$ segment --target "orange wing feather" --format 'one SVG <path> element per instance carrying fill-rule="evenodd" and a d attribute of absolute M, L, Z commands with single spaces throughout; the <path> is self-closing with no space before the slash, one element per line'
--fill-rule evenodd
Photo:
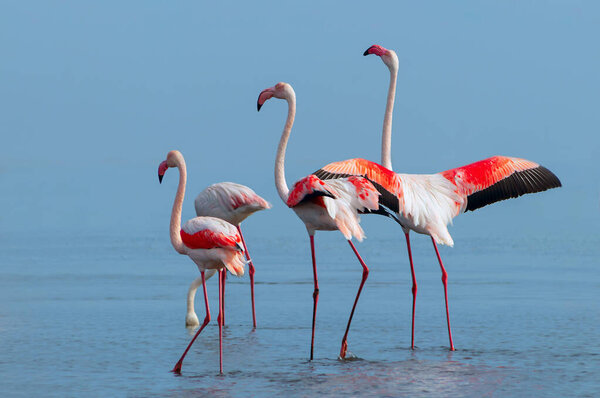
<path fill-rule="evenodd" d="M 335 162 L 328 164 L 320 169 L 324 172 L 336 175 L 345 176 L 362 176 L 378 184 L 391 193 L 398 195 L 401 190 L 401 185 L 396 174 L 392 171 L 374 162 L 359 158 L 354 158 L 343 161 Z"/>

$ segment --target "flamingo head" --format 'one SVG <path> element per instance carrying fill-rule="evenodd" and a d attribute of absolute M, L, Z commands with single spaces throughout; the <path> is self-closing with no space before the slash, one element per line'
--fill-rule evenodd
<path fill-rule="evenodd" d="M 398 67 L 398 59 L 396 54 L 393 50 L 389 50 L 379 45 L 373 45 L 367 49 L 363 54 L 365 56 L 372 54 L 379 56 L 388 68 Z"/>
<path fill-rule="evenodd" d="M 259 95 L 257 102 L 257 110 L 259 111 L 265 102 L 269 99 L 273 97 L 281 99 L 288 99 L 294 95 L 294 90 L 288 83 L 280 82 L 274 86 L 266 89 L 262 91 Z"/>
<path fill-rule="evenodd" d="M 179 158 L 182 156 L 179 151 L 174 150 L 167 153 L 167 159 L 163 161 L 159 164 L 158 171 L 158 175 L 159 183 L 162 183 L 162 180 L 166 171 L 170 167 L 177 167 L 178 165 Z"/>

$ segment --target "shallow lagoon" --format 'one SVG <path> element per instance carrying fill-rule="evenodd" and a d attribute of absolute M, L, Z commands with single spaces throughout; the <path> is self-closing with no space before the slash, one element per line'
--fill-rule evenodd
<path fill-rule="evenodd" d="M 248 279 L 228 278 L 224 340 L 224 376 L 218 375 L 218 329 L 216 323 L 217 279 L 207 281 L 214 318 L 188 355 L 180 377 L 169 372 L 191 337 L 184 325 L 186 288 L 198 273 L 191 261 L 174 253 L 161 229 L 135 238 L 103 234 L 3 236 L 0 254 L 3 259 L 0 278 L 0 349 L 1 390 L 9 396 L 55 395 L 60 396 L 222 396 L 274 395 L 281 393 L 291 396 L 378 394 L 384 396 L 595 396 L 598 391 L 600 305 L 596 297 L 600 283 L 597 270 L 600 241 L 592 239 L 506 238 L 454 234 L 458 247 L 441 250 L 449 273 L 450 308 L 456 352 L 448 352 L 442 285 L 435 257 L 427 237 L 413 237 L 415 264 L 419 286 L 416 326 L 416 351 L 410 351 L 410 274 L 401 233 L 396 237 L 379 236 L 373 230 L 368 240 L 358 246 L 371 271 L 356 312 L 349 338 L 349 350 L 357 357 L 353 360 L 337 361 L 340 342 L 362 270 L 341 236 L 330 232 L 317 235 L 317 257 L 321 292 L 317 322 L 315 361 L 308 362 L 313 285 L 307 241 L 298 242 L 286 237 L 260 239 L 251 233 L 246 236 L 257 267 L 257 329 L 252 331 Z M 203 308 L 200 295 L 196 305 L 201 320 Z M 38 246 L 29 248 L 33 238 Z"/>

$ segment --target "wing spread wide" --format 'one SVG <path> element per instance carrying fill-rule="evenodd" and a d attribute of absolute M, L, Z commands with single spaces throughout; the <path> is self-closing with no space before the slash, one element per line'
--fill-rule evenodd
<path fill-rule="evenodd" d="M 530 193 L 535 193 L 562 186 L 560 180 L 548 169 L 536 163 L 522 159 L 500 156 L 495 156 L 465 166 L 445 171 L 440 174 L 457 186 L 457 193 L 467 199 L 464 211 L 474 210 L 496 202 Z"/>
<path fill-rule="evenodd" d="M 523 159 L 501 156 L 496 156 L 464 166 L 438 173 L 456 186 L 456 194 L 465 199 L 456 203 L 459 207 L 457 212 L 474 210 L 496 202 L 530 193 L 534 193 L 561 186 L 560 180 L 548 169 L 536 163 Z M 386 210 L 398 213 L 401 206 L 400 199 L 405 195 L 402 179 L 398 174 L 376 163 L 363 159 L 357 158 L 344 161 L 331 163 L 313 173 L 322 180 L 334 179 L 352 176 L 361 176 L 366 178 L 373 184 L 380 194 L 378 203 L 385 208 L 370 212 L 387 215 Z"/>

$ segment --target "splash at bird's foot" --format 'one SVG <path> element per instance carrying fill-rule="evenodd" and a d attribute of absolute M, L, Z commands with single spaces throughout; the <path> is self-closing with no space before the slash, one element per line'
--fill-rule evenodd
<path fill-rule="evenodd" d="M 182 362 L 180 361 L 178 362 L 177 362 L 173 369 L 172 368 L 171 372 L 179 375 L 181 374 L 182 365 Z"/>
<path fill-rule="evenodd" d="M 347 348 L 347 342 L 345 339 L 342 343 L 342 344 L 339 357 L 338 358 L 342 360 L 344 360 L 346 356 Z"/>
<path fill-rule="evenodd" d="M 363 360 L 350 351 L 346 351 L 344 357 L 339 356 L 338 359 L 338 360 L 343 361 L 348 361 Z"/>

